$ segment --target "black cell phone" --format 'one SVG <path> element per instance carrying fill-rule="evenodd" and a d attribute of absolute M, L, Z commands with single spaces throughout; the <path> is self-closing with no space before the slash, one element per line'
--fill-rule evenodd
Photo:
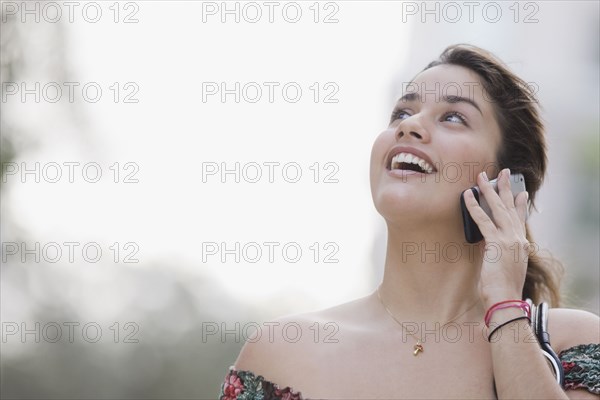
<path fill-rule="evenodd" d="M 460 200 L 465 237 L 468 243 L 476 243 L 482 240 L 483 236 L 480 231 L 476 223 L 472 218 L 466 206 L 464 198 L 465 191 L 461 193 Z M 511 190 L 514 198 L 519 193 L 526 190 L 524 176 L 519 173 L 510 175 Z M 493 218 L 491 210 L 483 195 L 481 194 L 478 186 L 467 189 L 472 191 L 480 206 L 493 221 Z M 494 189 L 498 194 L 497 179 L 494 179 L 490 181 Z"/>

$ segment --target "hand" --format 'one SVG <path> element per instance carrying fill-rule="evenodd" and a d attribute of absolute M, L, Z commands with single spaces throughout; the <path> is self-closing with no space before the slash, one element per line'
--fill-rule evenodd
<path fill-rule="evenodd" d="M 491 210 L 494 221 L 481 208 L 469 189 L 465 194 L 465 203 L 470 214 L 482 233 L 484 240 L 478 245 L 483 254 L 483 260 L 479 285 L 480 295 L 486 308 L 497 302 L 509 299 L 521 299 L 527 268 L 527 262 L 530 246 L 526 237 L 525 222 L 527 215 L 527 208 L 528 192 L 520 192 L 514 200 L 509 180 L 510 169 L 503 169 L 498 176 L 498 185 L 499 193 L 496 193 L 484 172 L 478 175 L 477 183 Z"/>

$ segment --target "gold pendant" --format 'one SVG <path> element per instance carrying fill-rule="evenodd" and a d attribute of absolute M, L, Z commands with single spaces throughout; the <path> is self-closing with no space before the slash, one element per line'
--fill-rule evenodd
<path fill-rule="evenodd" d="M 420 353 L 418 352 L 424 352 L 424 349 L 421 343 L 419 342 L 413 347 L 414 349 L 413 355 L 416 356 Z"/>

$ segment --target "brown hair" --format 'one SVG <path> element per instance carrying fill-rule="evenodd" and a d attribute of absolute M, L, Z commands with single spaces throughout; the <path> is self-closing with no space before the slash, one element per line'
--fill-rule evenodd
<path fill-rule="evenodd" d="M 518 172 L 523 173 L 531 202 L 530 209 L 534 206 L 535 196 L 543 181 L 547 165 L 546 146 L 543 123 L 539 115 L 539 105 L 530 85 L 510 71 L 500 60 L 491 53 L 476 46 L 465 44 L 456 44 L 448 47 L 443 51 L 438 60 L 429 63 L 423 71 L 435 66 L 446 64 L 462 66 L 478 74 L 481 80 L 486 93 L 486 99 L 492 102 L 502 135 L 502 143 L 497 154 L 498 169 L 511 168 L 511 173 Z M 522 294 L 523 298 L 531 298 L 534 302 L 547 301 L 553 306 L 558 306 L 560 302 L 559 281 L 563 271 L 562 264 L 549 255 L 543 256 L 536 252 L 529 256 L 526 277 Z M 526 223 L 526 238 L 530 243 L 534 243 L 528 226 Z"/>

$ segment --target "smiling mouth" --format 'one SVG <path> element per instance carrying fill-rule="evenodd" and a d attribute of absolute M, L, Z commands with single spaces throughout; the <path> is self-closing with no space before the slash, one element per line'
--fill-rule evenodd
<path fill-rule="evenodd" d="M 426 174 L 430 174 L 434 172 L 434 168 L 426 161 L 412 154 L 408 153 L 401 152 L 393 157 L 389 166 L 387 167 L 391 170 L 408 170 Z"/>

